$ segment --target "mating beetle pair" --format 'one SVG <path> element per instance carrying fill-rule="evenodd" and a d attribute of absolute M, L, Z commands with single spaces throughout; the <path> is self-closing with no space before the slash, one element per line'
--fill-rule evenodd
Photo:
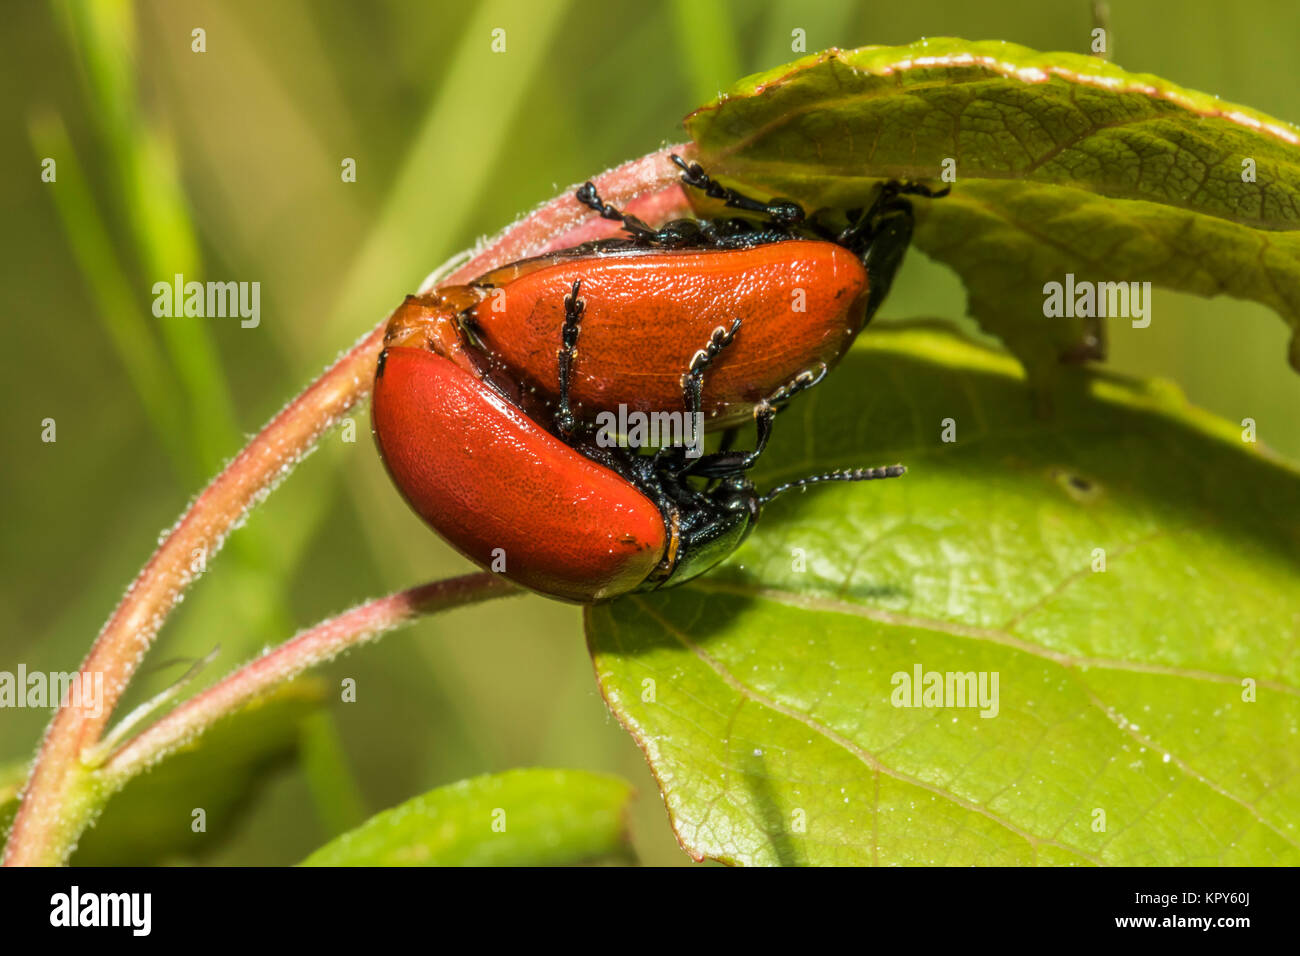
<path fill-rule="evenodd" d="M 603 202 L 590 182 L 576 191 L 578 201 L 623 226 L 627 237 L 601 240 L 501 267 L 467 284 L 408 299 L 392 318 L 376 375 L 372 417 L 379 450 L 393 479 L 415 511 L 463 554 L 525 586 L 557 598 L 584 603 L 682 583 L 718 564 L 745 539 L 765 503 L 788 489 L 826 480 L 858 481 L 902 475 L 902 466 L 830 472 L 758 494 L 745 473 L 764 451 L 776 414 L 793 396 L 818 382 L 878 307 L 911 238 L 911 207 L 904 194 L 934 195 L 920 185 L 885 183 L 870 210 L 850 212 L 848 227 L 834 231 L 790 201 L 760 202 L 719 186 L 697 165 L 674 156 L 685 182 L 751 217 L 673 221 L 657 230 Z M 649 453 L 634 447 L 606 447 L 594 439 L 591 417 L 621 404 L 642 412 L 683 411 L 729 429 L 722 450 L 691 459 L 679 445 Z M 753 451 L 730 451 L 735 425 L 752 416 L 759 432 Z"/>

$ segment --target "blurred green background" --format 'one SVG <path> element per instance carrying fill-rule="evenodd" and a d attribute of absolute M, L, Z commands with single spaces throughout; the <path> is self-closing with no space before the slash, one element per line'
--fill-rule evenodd
<path fill-rule="evenodd" d="M 3 479 L 5 568 L 0 605 L 0 670 L 72 670 L 163 530 L 246 438 L 446 258 L 589 174 L 682 138 L 681 116 L 745 74 L 792 60 L 792 30 L 805 30 L 807 49 L 905 43 L 928 34 L 1011 40 L 1037 49 L 1087 52 L 1093 12 L 1085 0 L 741 2 L 596 0 L 495 2 L 159 3 L 10 3 L 1 45 L 8 80 L 0 91 L 4 242 L 0 265 L 7 304 Z M 608 715 L 596 691 L 576 609 L 528 596 L 430 619 L 323 669 L 330 705 L 301 731 L 310 757 L 266 771 L 242 809 L 208 822 L 216 837 L 197 859 L 225 863 L 293 863 L 340 830 L 428 788 L 484 772 L 541 764 L 617 772 L 639 787 L 632 834 L 643 862 L 683 864 L 642 754 Z M 298 629 L 368 597 L 469 569 L 409 513 L 384 476 L 361 411 L 351 444 L 336 431 L 239 533 L 175 615 L 132 690 L 133 702 L 168 685 L 188 660 L 222 646 L 203 683 Z M 1285 364 L 1285 325 L 1261 306 L 1157 292 L 1151 328 L 1111 327 L 1114 368 L 1177 380 L 1196 402 L 1231 419 L 1256 418 L 1262 442 L 1300 459 L 1300 379 Z M 1293 71 L 1300 7 L 1290 0 L 1122 2 L 1110 4 L 1115 61 L 1300 122 L 1300 89 Z M 154 319 L 151 285 L 180 271 L 189 279 L 261 282 L 261 326 L 243 330 L 236 319 Z M 964 291 L 950 272 L 912 254 L 881 317 L 964 314 Z M 34 710 L 0 711 L 0 762 L 30 756 L 48 715 Z M 186 860 L 190 804 L 158 807 L 159 826 L 177 826 L 176 861 Z M 57 158 L 58 183 L 40 182 L 40 158 Z M 357 702 L 336 701 L 342 678 L 357 679 Z M 57 420 L 57 443 L 41 443 L 44 418 Z M 356 159 L 357 182 L 341 182 L 341 161 Z M 193 28 L 206 30 L 206 53 L 191 52 Z M 493 29 L 505 29 L 505 53 L 491 51 Z"/>

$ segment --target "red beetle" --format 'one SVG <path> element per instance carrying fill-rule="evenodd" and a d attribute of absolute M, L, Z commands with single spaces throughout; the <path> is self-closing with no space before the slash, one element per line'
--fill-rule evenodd
<path fill-rule="evenodd" d="M 382 352 L 372 405 L 373 424 L 380 452 L 393 479 L 414 510 L 464 555 L 485 568 L 504 566 L 507 577 L 534 590 L 570 601 L 592 601 L 637 589 L 661 563 L 665 547 L 665 525 L 656 506 L 619 475 L 588 459 L 546 431 L 493 389 L 436 352 L 397 346 Z"/>
<path fill-rule="evenodd" d="M 500 267 L 464 285 L 448 286 L 415 300 L 390 323 L 387 344 L 438 348 L 464 368 L 490 379 L 537 419 L 552 416 L 559 399 L 559 361 L 555 335 L 563 322 L 565 294 L 580 279 L 585 303 L 582 362 L 570 384 L 571 410 L 580 421 L 619 407 L 642 412 L 683 412 L 679 374 L 711 330 L 743 315 L 744 330 L 711 375 L 709 395 L 702 408 L 707 428 L 730 427 L 749 419 L 759 401 L 803 370 L 836 363 L 880 304 L 903 257 L 912 232 L 912 207 L 903 194 L 940 195 L 919 184 L 884 183 L 870 209 L 849 211 L 849 226 L 835 232 L 791 201 L 760 202 L 718 185 L 697 165 L 673 156 L 686 184 L 754 216 L 708 220 L 680 219 L 655 229 L 603 202 L 590 182 L 577 190 L 577 200 L 624 226 L 627 237 L 600 240 Z"/>
<path fill-rule="evenodd" d="M 606 447 L 571 412 L 570 387 L 584 305 L 577 281 L 566 298 L 558 354 L 556 428 L 563 440 L 524 413 L 511 399 L 437 350 L 390 344 L 379 357 L 372 407 L 373 425 L 380 453 L 394 481 L 417 514 L 464 555 L 528 588 L 564 600 L 583 603 L 679 584 L 719 563 L 745 540 L 765 503 L 789 489 L 827 480 L 857 481 L 902 475 L 902 466 L 825 473 L 782 485 L 760 497 L 744 473 L 762 455 L 776 412 L 796 393 L 817 383 L 826 369 L 802 373 L 755 404 L 758 440 L 753 452 L 723 451 L 691 458 L 681 445 L 646 454 L 633 447 Z M 743 321 L 736 319 L 727 327 L 716 328 L 677 379 L 681 405 L 694 414 L 701 410 L 705 370 L 736 340 Z"/>

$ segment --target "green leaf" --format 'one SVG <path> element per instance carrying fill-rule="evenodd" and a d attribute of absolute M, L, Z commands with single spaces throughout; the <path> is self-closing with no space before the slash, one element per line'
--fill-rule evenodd
<path fill-rule="evenodd" d="M 1222 294 L 1260 302 L 1276 310 L 1293 329 L 1289 361 L 1300 370 L 1300 129 L 1261 113 L 1093 58 L 1067 53 L 1040 54 L 1015 44 L 935 38 L 905 46 L 829 51 L 741 81 L 732 91 L 686 118 L 702 164 L 746 185 L 793 197 L 809 205 L 849 208 L 865 204 L 879 178 L 939 180 L 945 160 L 956 161 L 952 194 L 933 203 L 918 199 L 917 248 L 957 270 L 967 287 L 970 313 L 1038 374 L 1048 371 L 1059 356 L 1077 347 L 1086 332 L 1082 320 L 1044 317 L 1044 285 L 1070 274 L 1092 281 L 1138 281 L 1206 296 Z M 1246 159 L 1254 162 L 1254 181 L 1242 181 Z"/>
<path fill-rule="evenodd" d="M 1189 407 L 1174 387 L 1074 371 L 1052 421 L 1035 418 L 1023 370 L 1010 358 L 929 323 L 881 327 L 861 340 L 834 375 L 780 418 L 758 487 L 831 468 L 904 462 L 910 470 L 901 480 L 820 487 L 770 503 L 750 540 L 721 568 L 680 589 L 634 597 L 588 610 L 588 638 L 603 695 L 646 753 L 682 844 L 694 855 L 742 864 L 1300 864 L 1300 654 L 1300 473 L 1243 439 L 1243 429 Z M 985 718 L 977 708 L 894 707 L 897 677 L 923 671 L 998 675 L 998 712 Z M 956 441 L 941 440 L 947 418 Z"/>
<path fill-rule="evenodd" d="M 564 865 L 629 854 L 626 815 L 632 787 L 619 778 L 577 770 L 526 769 L 478 777 L 436 789 L 373 817 L 363 825 L 318 849 L 303 864 L 312 866 L 483 865 Z"/>
<path fill-rule="evenodd" d="M 301 722 L 317 709 L 325 693 L 319 680 L 302 679 L 289 683 L 218 723 L 188 746 L 129 783 L 110 800 L 95 826 L 83 836 L 70 862 L 75 866 L 148 865 L 197 857 L 229 835 L 271 771 L 296 757 Z M 11 805 L 5 806 L 5 777 L 0 773 L 0 827 L 7 827 L 17 806 L 16 791 Z M 204 810 L 205 831 L 194 832 L 194 809 Z M 26 777 L 24 765 L 19 781 Z"/>

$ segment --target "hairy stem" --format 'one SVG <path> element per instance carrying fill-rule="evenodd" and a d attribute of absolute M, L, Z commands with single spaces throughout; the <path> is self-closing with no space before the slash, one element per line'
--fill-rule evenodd
<path fill-rule="evenodd" d="M 366 395 L 384 331 L 376 328 L 274 419 L 198 497 L 139 574 L 98 637 L 80 669 L 84 680 L 102 674 L 104 699 L 100 708 L 60 706 L 49 726 L 6 847 L 5 865 L 35 865 L 61 862 L 66 854 L 66 829 L 79 831 L 86 821 L 77 821 L 61 808 L 67 790 L 89 773 L 80 756 L 97 743 L 116 705 L 168 614 L 196 575 L 193 568 L 212 559 L 234 526 L 343 414 Z"/>
<path fill-rule="evenodd" d="M 330 660 L 344 650 L 370 641 L 423 615 L 518 592 L 514 586 L 497 574 L 485 572 L 423 585 L 368 602 L 315 626 L 252 661 L 218 683 L 189 699 L 119 749 L 102 767 L 103 783 L 114 790 L 138 773 L 199 734 L 221 718 L 280 683 L 293 679 L 305 670 Z"/>
<path fill-rule="evenodd" d="M 96 710 L 62 703 L 47 729 L 5 849 L 4 865 L 49 865 L 64 862 L 80 834 L 107 797 L 101 773 L 85 763 L 83 755 L 93 752 L 130 680 L 169 613 L 196 576 L 194 569 L 211 561 L 231 531 L 314 446 L 320 437 L 369 394 L 383 335 L 383 324 L 369 333 L 268 424 L 194 501 L 137 577 L 95 641 L 80 670 L 85 679 L 103 674 L 104 699 Z M 424 283 L 461 282 L 510 261 L 616 232 L 618 225 L 599 219 L 566 193 L 515 223 L 447 276 L 436 274 Z M 689 208 L 667 156 L 671 151 L 690 152 L 676 146 L 633 161 L 595 179 L 608 201 L 620 204 L 645 220 L 654 221 L 684 213 Z"/>

